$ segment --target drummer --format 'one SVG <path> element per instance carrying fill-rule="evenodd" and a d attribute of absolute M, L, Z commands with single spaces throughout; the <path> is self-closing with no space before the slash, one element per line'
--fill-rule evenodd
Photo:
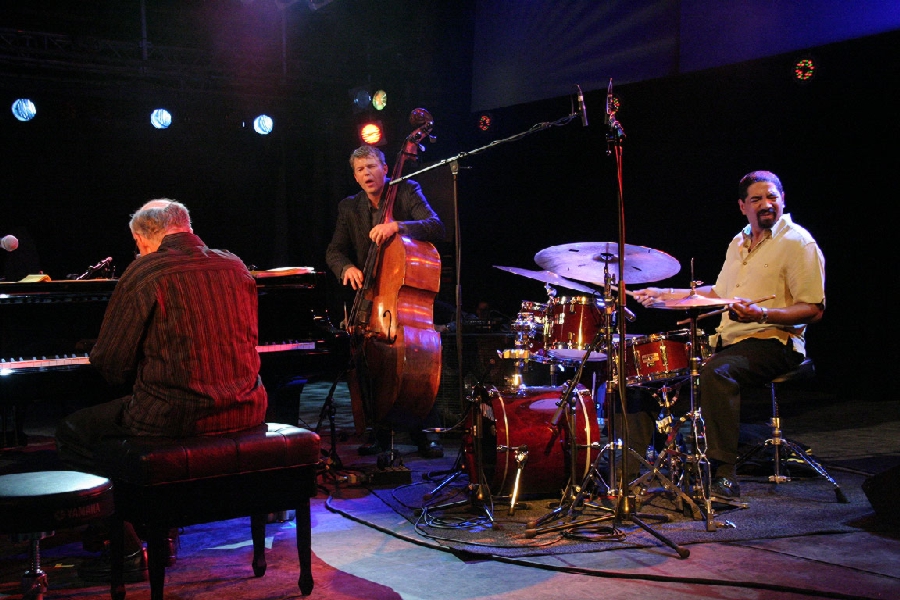
<path fill-rule="evenodd" d="M 732 299 L 716 330 L 715 352 L 701 368 L 699 378 L 699 398 L 705 425 L 707 456 L 714 468 L 709 494 L 724 499 L 738 498 L 741 493 L 734 475 L 738 453 L 741 389 L 765 385 L 776 377 L 797 367 L 805 356 L 805 332 L 807 325 L 821 320 L 825 307 L 825 277 L 823 253 L 809 232 L 792 221 L 790 214 L 784 212 L 784 191 L 780 179 L 770 171 L 752 171 L 739 181 L 738 207 L 749 223 L 731 241 L 715 285 L 696 288 L 695 293 L 710 298 Z M 648 287 L 633 292 L 634 298 L 647 308 L 658 302 L 681 300 L 691 294 L 692 290 Z M 646 447 L 651 434 L 645 420 L 633 422 L 629 429 L 637 449 Z"/>

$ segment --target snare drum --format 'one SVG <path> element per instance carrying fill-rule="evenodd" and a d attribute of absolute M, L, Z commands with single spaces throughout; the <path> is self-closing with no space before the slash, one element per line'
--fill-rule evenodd
<path fill-rule="evenodd" d="M 472 409 L 481 411 L 482 419 L 482 440 L 483 472 L 493 494 L 508 496 L 512 494 L 518 466 L 516 453 L 527 446 L 527 456 L 519 486 L 521 496 L 546 495 L 558 495 L 565 486 L 569 478 L 570 441 L 566 419 L 571 413 L 567 406 L 557 428 L 550 424 L 566 386 L 541 386 L 528 388 L 498 390 L 494 387 L 488 390 L 486 401 L 483 397 Z M 577 479 L 586 477 L 599 450 L 590 447 L 600 440 L 596 407 L 589 391 L 579 383 L 574 390 Z M 472 479 L 475 472 L 474 440 L 471 434 L 473 418 L 470 413 L 467 422 L 468 433 L 464 442 L 464 469 Z"/>
<path fill-rule="evenodd" d="M 559 297 L 550 305 L 545 328 L 545 347 L 547 355 L 560 360 L 581 360 L 588 348 L 592 346 L 596 335 L 605 322 L 605 316 L 601 302 L 592 297 L 579 296 L 577 297 Z M 598 353 L 592 353 L 588 360 L 605 360 L 605 355 Z"/>

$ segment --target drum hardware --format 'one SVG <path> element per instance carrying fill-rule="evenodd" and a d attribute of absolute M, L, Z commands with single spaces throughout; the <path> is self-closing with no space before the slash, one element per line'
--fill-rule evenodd
<path fill-rule="evenodd" d="M 483 445 L 485 417 L 490 421 L 494 418 L 487 389 L 480 383 L 473 385 L 470 393 L 466 396 L 469 406 L 466 412 L 472 419 L 468 432 L 472 439 L 473 463 L 464 471 L 462 460 L 463 452 L 459 455 L 450 474 L 429 493 L 423 494 L 423 519 L 428 511 L 443 510 L 468 504 L 483 511 L 493 527 L 493 499 L 484 472 Z M 439 492 L 463 474 L 467 469 L 469 477 L 468 499 L 432 506 L 428 504 Z"/>
<path fill-rule="evenodd" d="M 685 417 L 690 419 L 695 440 L 705 440 L 699 404 L 699 372 L 701 361 L 697 322 L 699 318 L 701 309 L 716 306 L 728 305 L 741 301 L 735 298 L 709 298 L 696 294 L 696 287 L 704 283 L 693 278 L 693 260 L 691 260 L 691 271 L 690 294 L 682 298 L 668 299 L 652 303 L 651 308 L 687 311 L 690 337 L 690 351 L 689 390 L 690 410 Z M 721 525 L 715 521 L 715 513 L 713 503 L 726 504 L 739 508 L 747 508 L 749 504 L 728 498 L 721 498 L 710 495 L 708 491 L 711 480 L 711 466 L 705 454 L 705 444 L 695 444 L 692 458 L 695 469 L 697 491 L 701 495 L 705 510 L 707 531 L 714 531 Z"/>
<path fill-rule="evenodd" d="M 667 516 L 654 514 L 640 515 L 634 509 L 634 497 L 620 490 L 617 483 L 615 452 L 620 451 L 623 458 L 623 472 L 627 471 L 628 452 L 634 454 L 639 461 L 644 459 L 627 446 L 627 427 L 624 441 L 615 436 L 614 419 L 608 419 L 609 442 L 601 448 L 595 461 L 579 481 L 574 469 L 570 466 L 570 479 L 559 504 L 549 513 L 529 523 L 525 535 L 530 538 L 543 533 L 562 531 L 574 536 L 574 532 L 589 531 L 600 535 L 600 539 L 622 541 L 625 535 L 615 526 L 621 518 L 634 522 L 677 552 L 680 558 L 689 557 L 689 551 L 664 537 L 646 524 L 641 518 L 668 521 Z M 615 311 L 615 307 L 624 308 L 611 297 L 613 275 L 605 268 L 603 305 L 606 311 L 604 326 L 597 331 L 593 342 L 585 352 L 573 382 L 578 380 L 593 348 L 600 347 L 610 349 L 614 348 L 613 323 L 617 321 L 619 330 L 618 339 L 628 340 L 623 323 L 627 318 L 624 310 Z M 612 398 L 612 391 L 624 390 L 624 370 L 619 370 L 617 381 L 613 374 L 613 369 L 608 369 L 606 398 Z M 601 495 L 605 488 L 607 498 L 616 501 L 614 509 L 592 502 Z M 601 461 L 605 456 L 608 460 L 609 470 L 608 484 L 600 472 Z M 560 418 L 568 406 L 564 394 L 552 424 Z M 599 512 L 599 516 L 581 519 L 586 507 Z M 551 523 L 566 516 L 569 522 L 554 525 Z M 614 521 L 612 526 L 601 525 L 608 521 Z M 625 353 L 622 347 L 620 357 Z M 621 397 L 624 402 L 624 392 Z"/>
<path fill-rule="evenodd" d="M 702 425 L 698 430 L 697 423 L 702 423 L 698 409 L 695 413 L 689 413 L 677 421 L 673 417 L 672 411 L 678 399 L 678 393 L 686 378 L 671 385 L 665 384 L 653 392 L 660 405 L 660 414 L 656 421 L 657 431 L 666 436 L 666 445 L 658 453 L 652 462 L 636 453 L 640 461 L 648 470 L 630 483 L 630 488 L 636 491 L 638 511 L 653 484 L 656 480 L 666 493 L 670 494 L 677 510 L 700 521 L 703 517 L 701 510 L 694 500 L 697 490 L 695 483 L 701 481 L 693 447 L 702 442 Z M 690 431 L 684 432 L 684 425 L 690 419 Z"/>
<path fill-rule="evenodd" d="M 514 455 L 517 467 L 513 485 L 513 489 L 510 498 L 508 513 L 509 516 L 514 516 L 517 504 L 517 500 L 519 496 L 521 480 L 521 476 L 524 471 L 528 456 L 528 449 L 527 445 L 515 447 L 509 447 L 498 445 L 497 452 L 514 452 Z"/>

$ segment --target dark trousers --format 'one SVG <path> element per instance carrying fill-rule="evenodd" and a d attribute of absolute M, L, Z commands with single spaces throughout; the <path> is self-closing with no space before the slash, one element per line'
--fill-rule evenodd
<path fill-rule="evenodd" d="M 712 355 L 700 370 L 699 381 L 700 404 L 705 426 L 708 459 L 734 466 L 738 456 L 741 400 L 742 390 L 765 385 L 778 376 L 794 369 L 802 362 L 803 356 L 778 340 L 763 340 L 750 338 L 723 348 Z"/>

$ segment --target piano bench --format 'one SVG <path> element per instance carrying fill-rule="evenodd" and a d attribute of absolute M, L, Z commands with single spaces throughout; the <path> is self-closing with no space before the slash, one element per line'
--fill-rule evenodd
<path fill-rule="evenodd" d="M 121 567 L 124 557 L 122 528 L 124 521 L 129 521 L 147 542 L 151 600 L 162 600 L 167 556 L 167 538 L 170 528 L 250 516 L 253 549 L 252 570 L 257 578 L 266 572 L 265 545 L 265 526 L 269 514 L 291 510 L 296 512 L 296 540 L 300 570 L 298 584 L 302 595 L 312 592 L 310 499 L 317 494 L 317 471 L 320 458 L 320 440 L 317 434 L 306 429 L 290 425 L 268 423 L 252 429 L 233 433 L 185 438 L 141 436 L 105 440 L 96 455 L 97 469 L 113 482 L 114 510 L 110 544 L 112 572 L 111 595 L 116 600 L 126 597 Z"/>

